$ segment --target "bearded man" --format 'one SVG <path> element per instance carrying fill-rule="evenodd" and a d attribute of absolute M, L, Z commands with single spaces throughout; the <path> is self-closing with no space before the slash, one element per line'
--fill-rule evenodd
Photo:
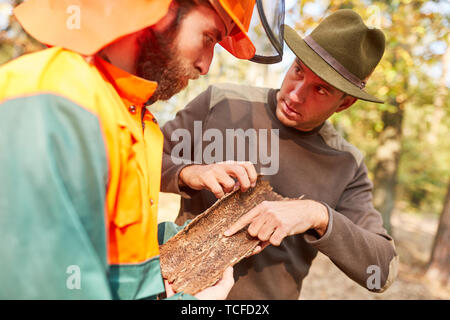
<path fill-rule="evenodd" d="M 247 34 L 254 5 L 254 0 L 138 0 L 115 1 L 105 0 L 80 0 L 75 7 L 70 0 L 29 0 L 14 9 L 17 19 L 29 34 L 51 48 L 18 58 L 0 68 L 0 124 L 1 132 L 0 178 L 2 182 L 0 194 L 0 265 L 0 298 L 7 299 L 128 299 L 155 298 L 165 290 L 160 271 L 158 240 L 157 212 L 160 183 L 163 136 L 155 118 L 145 106 L 157 100 L 169 98 L 188 85 L 189 81 L 207 73 L 212 60 L 215 43 L 219 43 L 239 59 L 251 59 L 256 51 Z M 220 283 L 198 294 L 197 298 L 224 298 L 233 284 L 232 273 L 230 268 Z M 191 298 L 179 292 L 173 298 Z"/>

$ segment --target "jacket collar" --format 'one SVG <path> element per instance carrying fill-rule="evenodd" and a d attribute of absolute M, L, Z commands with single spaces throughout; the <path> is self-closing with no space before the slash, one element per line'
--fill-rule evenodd
<path fill-rule="evenodd" d="M 155 91 L 158 83 L 144 79 L 131 74 L 115 66 L 96 56 L 95 61 L 96 66 L 103 75 L 114 87 L 120 96 L 122 98 L 138 106 L 142 106 L 148 101 Z"/>

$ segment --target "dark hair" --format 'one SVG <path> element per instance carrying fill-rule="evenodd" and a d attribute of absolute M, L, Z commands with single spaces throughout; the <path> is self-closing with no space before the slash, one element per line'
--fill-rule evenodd
<path fill-rule="evenodd" d="M 179 5 L 178 9 L 176 21 L 176 25 L 178 25 L 186 15 L 188 13 L 195 7 L 200 5 L 205 6 L 212 8 L 211 4 L 210 4 L 209 0 L 173 0 Z"/>
<path fill-rule="evenodd" d="M 176 16 L 174 20 L 170 24 L 168 30 L 168 34 L 165 35 L 170 38 L 176 35 L 179 29 L 180 24 L 185 17 L 194 7 L 199 6 L 205 6 L 211 8 L 213 8 L 208 0 L 174 0 L 171 4 L 177 4 L 176 12 Z M 170 8 L 173 10 L 173 7 Z"/>

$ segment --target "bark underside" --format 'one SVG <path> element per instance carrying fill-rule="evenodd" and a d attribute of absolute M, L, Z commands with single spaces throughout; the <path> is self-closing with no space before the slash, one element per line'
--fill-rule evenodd
<path fill-rule="evenodd" d="M 271 201 L 285 200 L 286 199 L 273 191 L 269 183 L 259 178 L 256 187 L 244 193 L 238 190 L 228 194 L 219 200 L 211 207 L 191 221 L 187 226 L 160 248 L 161 269 L 163 277 L 169 281 L 176 292 L 183 292 L 193 295 L 217 282 L 222 276 L 225 269 L 229 266 L 233 266 L 251 253 L 260 242 L 257 238 L 251 237 L 245 229 L 230 237 L 226 237 L 222 234 L 227 229 L 243 215 L 264 200 Z"/>

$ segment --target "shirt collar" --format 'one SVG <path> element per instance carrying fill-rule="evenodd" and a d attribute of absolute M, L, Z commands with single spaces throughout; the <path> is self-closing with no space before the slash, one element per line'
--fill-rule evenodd
<path fill-rule="evenodd" d="M 122 98 L 127 100 L 136 105 L 143 105 L 148 101 L 155 91 L 158 83 L 144 79 L 131 74 L 111 64 L 97 56 L 96 55 L 95 60 L 96 66 L 106 79 L 111 83 Z"/>

